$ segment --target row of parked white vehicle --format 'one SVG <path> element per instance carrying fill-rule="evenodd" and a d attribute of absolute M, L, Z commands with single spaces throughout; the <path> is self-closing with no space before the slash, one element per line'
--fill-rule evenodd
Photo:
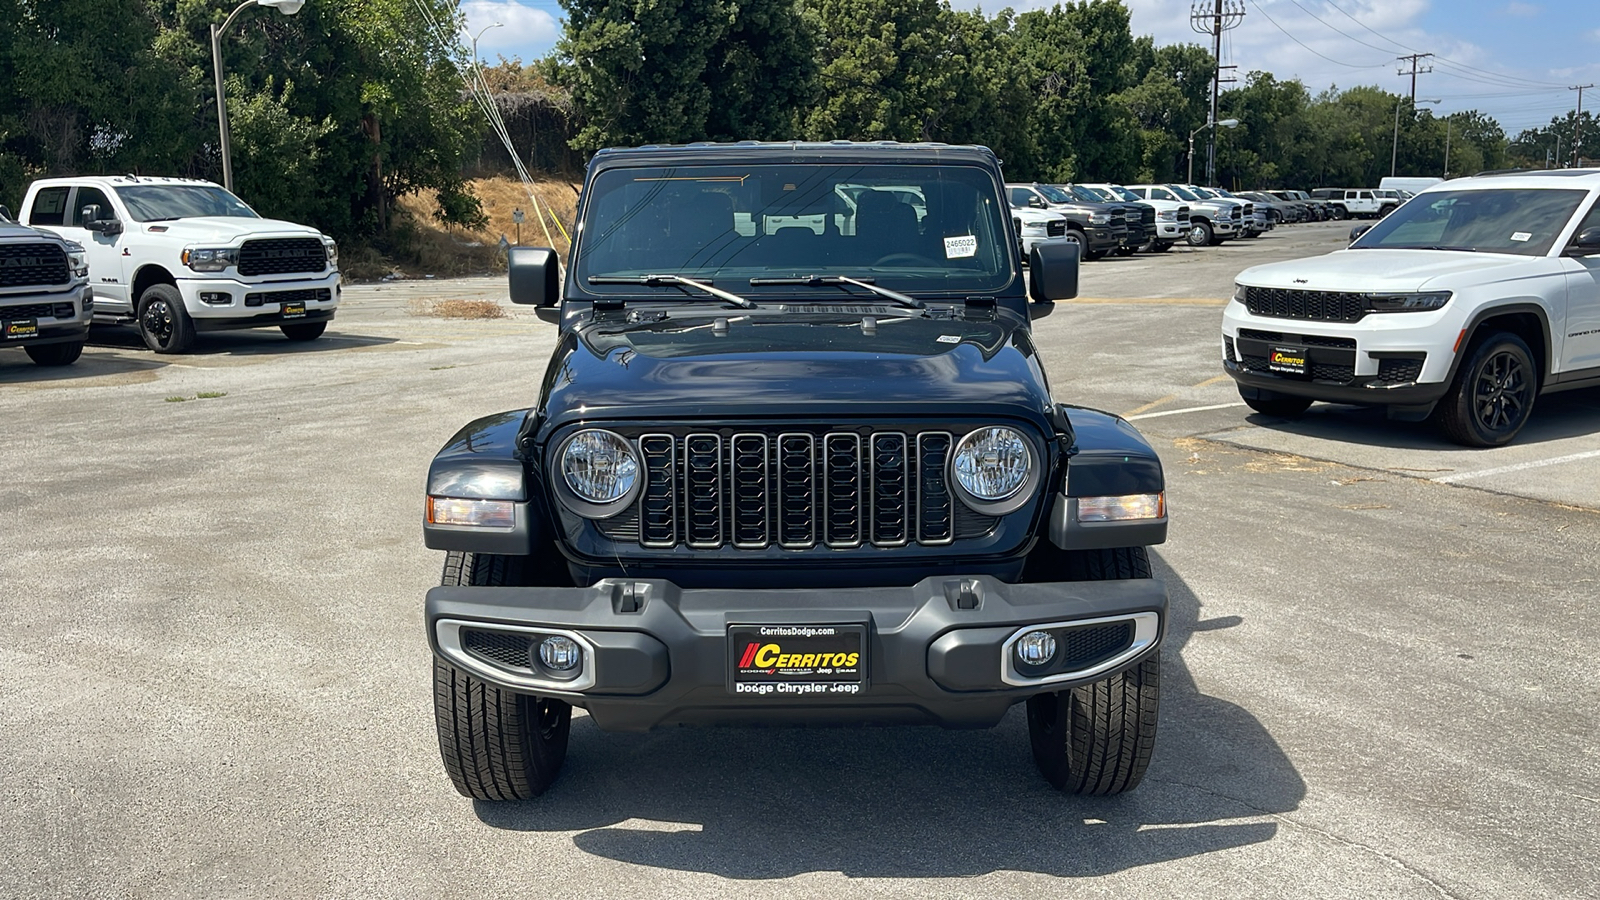
<path fill-rule="evenodd" d="M 161 354 L 188 351 L 200 332 L 275 326 L 291 341 L 310 341 L 322 335 L 340 302 L 341 283 L 336 242 L 315 228 L 261 217 L 232 193 L 209 181 L 129 176 L 43 179 L 30 184 L 17 221 L 0 206 L 0 349 L 19 346 L 40 366 L 67 365 L 79 359 L 91 322 L 135 325 L 148 348 Z"/>

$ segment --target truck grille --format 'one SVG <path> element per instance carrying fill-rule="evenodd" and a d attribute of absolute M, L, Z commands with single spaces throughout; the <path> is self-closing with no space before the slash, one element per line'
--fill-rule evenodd
<path fill-rule="evenodd" d="M 1185 206 L 1180 206 L 1176 212 L 1176 217 L 1179 222 L 1188 222 L 1190 218 L 1190 209 Z"/>
<path fill-rule="evenodd" d="M 32 318 L 47 318 L 70 319 L 74 314 L 74 306 L 70 303 L 35 303 L 20 305 L 0 305 L 0 319 L 7 320 L 16 320 Z"/>
<path fill-rule="evenodd" d="M 693 549 L 831 548 L 937 546 L 990 533 L 999 520 L 971 512 L 952 496 L 945 480 L 946 463 L 957 436 L 950 432 L 784 430 L 776 432 L 737 432 L 639 435 L 636 441 L 644 471 L 640 498 L 633 509 L 597 524 L 609 539 L 663 550 L 683 545 Z"/>
<path fill-rule="evenodd" d="M 1273 289 L 1247 286 L 1245 290 L 1245 304 L 1252 314 L 1266 317 L 1298 319 L 1318 321 L 1356 322 L 1367 314 L 1365 295 L 1360 293 L 1305 290 Z"/>
<path fill-rule="evenodd" d="M 1147 226 L 1153 225 L 1156 221 L 1156 210 L 1152 207 L 1147 206 L 1145 207 L 1139 207 L 1140 211 L 1140 221 Z"/>
<path fill-rule="evenodd" d="M 1064 220 L 1050 220 L 1046 225 L 1047 235 L 1053 237 L 1065 236 L 1067 229 L 1067 222 Z"/>
<path fill-rule="evenodd" d="M 278 238 L 249 240 L 241 246 L 238 265 L 239 275 L 248 276 L 275 275 L 279 274 L 321 272 L 327 268 L 327 252 L 320 238 Z"/>
<path fill-rule="evenodd" d="M 0 246 L 0 287 L 42 286 L 68 284 L 71 279 L 66 253 L 59 245 L 47 243 L 32 243 Z"/>

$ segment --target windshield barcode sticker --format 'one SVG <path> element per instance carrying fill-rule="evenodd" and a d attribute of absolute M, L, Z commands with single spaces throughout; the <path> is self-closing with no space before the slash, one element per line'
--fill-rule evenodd
<path fill-rule="evenodd" d="M 976 256 L 977 246 L 977 238 L 972 235 L 964 235 L 960 236 L 948 237 L 943 238 L 946 257 L 948 259 L 968 258 Z"/>
<path fill-rule="evenodd" d="M 1516 232 L 1511 235 L 1511 241 L 1526 242 L 1530 240 L 1533 234 L 1526 232 Z"/>

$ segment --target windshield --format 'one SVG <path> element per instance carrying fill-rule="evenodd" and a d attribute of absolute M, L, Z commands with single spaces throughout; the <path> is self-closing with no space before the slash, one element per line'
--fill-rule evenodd
<path fill-rule="evenodd" d="M 1070 203 L 1074 202 L 1074 198 L 1068 191 L 1057 185 L 1038 185 L 1037 188 L 1042 195 L 1051 203 Z"/>
<path fill-rule="evenodd" d="M 1068 191 L 1078 200 L 1093 203 L 1103 203 L 1107 201 L 1094 191 L 1081 185 L 1064 185 L 1064 189 Z"/>
<path fill-rule="evenodd" d="M 1200 199 L 1196 195 L 1181 187 L 1174 185 L 1167 185 L 1168 189 L 1184 200 L 1193 201 Z"/>
<path fill-rule="evenodd" d="M 586 192 L 582 228 L 571 269 L 576 286 L 586 293 L 641 293 L 640 285 L 606 282 L 649 275 L 678 275 L 704 280 L 748 296 L 775 291 L 795 296 L 794 278 L 843 276 L 902 291 L 952 291 L 997 290 L 1010 284 L 1014 276 L 1009 233 L 994 175 L 982 167 L 960 165 L 866 165 L 774 164 L 621 168 L 600 172 Z M 678 299 L 688 295 L 670 282 L 650 282 L 650 293 Z M 812 290 L 798 293 L 819 301 L 848 294 Z"/>
<path fill-rule="evenodd" d="M 225 217 L 260 218 L 244 202 L 221 187 L 210 185 L 140 185 L 114 188 L 135 221 L 145 222 L 197 217 Z"/>
<path fill-rule="evenodd" d="M 1136 193 L 1124 187 L 1116 185 L 1111 185 L 1104 189 L 1118 199 L 1131 201 L 1141 199 Z"/>
<path fill-rule="evenodd" d="M 1188 190 L 1198 199 L 1215 199 L 1217 195 L 1214 193 L 1205 189 L 1197 187 L 1193 187 Z"/>
<path fill-rule="evenodd" d="M 1506 253 L 1530 256 L 1545 256 L 1587 193 L 1581 190 L 1551 189 L 1484 189 L 1434 192 L 1420 195 L 1391 213 L 1354 242 L 1351 249 L 1435 249 Z"/>

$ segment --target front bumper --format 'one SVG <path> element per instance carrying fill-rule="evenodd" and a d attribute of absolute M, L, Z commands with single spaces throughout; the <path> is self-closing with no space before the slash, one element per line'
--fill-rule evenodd
<path fill-rule="evenodd" d="M 1180 240 L 1186 235 L 1188 228 L 1188 222 L 1175 222 L 1157 221 L 1156 226 L 1155 238 L 1163 240 Z"/>
<path fill-rule="evenodd" d="M 936 724 L 948 727 L 994 726 L 1010 706 L 1035 694 L 1099 680 L 1136 665 L 1159 650 L 1167 612 L 1166 590 L 1159 580 L 1008 584 L 988 576 L 937 576 L 907 587 L 803 590 L 685 589 L 665 580 L 605 580 L 586 588 L 442 587 L 428 591 L 425 616 L 432 650 L 454 666 L 509 690 L 562 698 L 586 709 L 597 725 L 605 730 L 640 731 L 671 724 Z M 731 625 L 793 626 L 858 625 L 864 629 L 865 682 L 850 694 L 779 690 L 734 693 L 729 631 Z M 499 664 L 464 648 L 462 635 L 470 630 L 527 636 L 530 631 L 566 635 L 585 648 L 581 675 L 562 686 L 536 670 Z M 1065 668 L 1038 675 L 1019 675 L 1010 650 L 1017 636 L 1033 627 L 1102 628 L 1126 622 L 1127 643 L 1107 646 L 1105 658 L 1061 663 Z"/>
<path fill-rule="evenodd" d="M 0 321 L 8 324 L 6 332 L 0 332 L 0 348 L 30 346 L 85 341 L 93 315 L 93 300 L 92 287 L 80 284 L 69 289 L 56 292 L 32 294 L 11 294 L 0 296 Z M 70 304 L 72 316 L 40 315 L 40 307 Z M 31 328 L 24 326 L 25 333 L 11 335 L 9 325 L 13 322 L 31 322 Z"/>
<path fill-rule="evenodd" d="M 180 279 L 177 283 L 185 308 L 200 331 L 284 324 L 282 317 L 284 301 L 303 303 L 307 316 L 289 321 L 314 321 L 330 319 L 340 300 L 341 276 L 336 269 L 323 274 L 304 277 L 280 276 L 247 281 L 232 277 L 200 277 Z"/>

